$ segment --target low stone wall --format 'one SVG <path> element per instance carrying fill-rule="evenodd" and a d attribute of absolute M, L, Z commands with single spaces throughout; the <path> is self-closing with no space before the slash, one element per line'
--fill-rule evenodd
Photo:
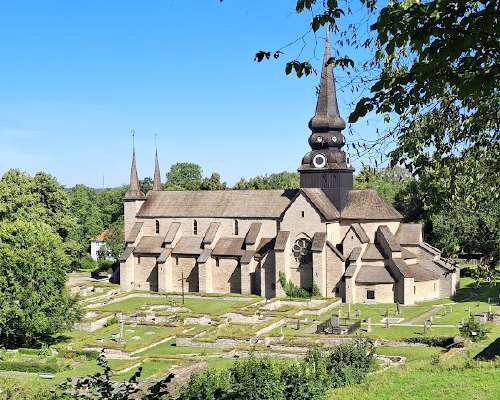
<path fill-rule="evenodd" d="M 212 324 L 212 320 L 210 316 L 206 315 L 198 317 L 188 317 L 184 319 L 183 324 L 186 325 L 210 325 Z"/>
<path fill-rule="evenodd" d="M 255 336 L 260 336 L 273 330 L 274 329 L 283 325 L 288 321 L 286 320 L 288 319 L 284 318 L 269 325 L 261 329 L 255 333 Z"/>
<path fill-rule="evenodd" d="M 315 310 L 302 310 L 298 311 L 295 315 L 300 316 L 309 314 L 310 315 L 314 315 L 319 316 L 327 312 L 340 305 L 343 302 L 340 300 L 337 301 L 332 303 L 322 308 Z"/>
<path fill-rule="evenodd" d="M 239 339 L 221 338 L 217 339 L 213 342 L 208 342 L 196 341 L 189 337 L 176 337 L 176 346 L 183 347 L 188 346 L 192 347 L 209 348 L 231 348 L 235 347 L 244 342 L 245 341 L 237 340 Z"/>
<path fill-rule="evenodd" d="M 302 301 L 284 300 L 280 300 L 272 301 L 261 308 L 264 310 L 272 311 L 277 310 L 283 306 L 287 305 L 293 307 L 315 307 L 319 305 L 323 304 L 327 302 L 326 300 L 313 299 L 309 300 Z"/>
<path fill-rule="evenodd" d="M 88 332 L 92 332 L 97 330 L 103 328 L 108 321 L 114 317 L 114 315 L 108 315 L 106 317 L 92 321 L 86 322 L 75 323 L 74 328 L 76 330 Z"/>
<path fill-rule="evenodd" d="M 248 316 L 237 313 L 227 313 L 223 315 L 222 314 L 221 318 L 226 318 L 231 322 L 235 323 L 252 324 L 257 324 L 265 322 L 271 318 L 267 317 L 262 317 L 258 315 Z"/>

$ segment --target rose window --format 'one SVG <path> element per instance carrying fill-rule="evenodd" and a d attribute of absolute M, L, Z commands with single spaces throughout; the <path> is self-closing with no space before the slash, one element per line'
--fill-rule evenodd
<path fill-rule="evenodd" d="M 311 241 L 305 238 L 301 238 L 296 240 L 293 246 L 292 251 L 295 260 L 302 263 L 310 261 L 311 257 Z"/>

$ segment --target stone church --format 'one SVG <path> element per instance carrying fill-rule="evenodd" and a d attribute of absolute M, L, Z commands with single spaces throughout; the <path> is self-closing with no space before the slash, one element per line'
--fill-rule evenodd
<path fill-rule="evenodd" d="M 333 65 L 325 63 L 330 57 L 330 42 L 327 36 L 320 86 L 315 113 L 309 123 L 311 133 L 309 139 L 310 150 L 303 158 L 298 170 L 300 174 L 300 189 L 282 190 L 162 191 L 158 158 L 156 154 L 153 189 L 146 194 L 141 192 L 136 167 L 135 150 L 133 155 L 129 188 L 124 197 L 125 233 L 126 248 L 120 258 L 120 284 L 123 291 L 139 290 L 169 292 L 180 292 L 183 288 L 189 292 L 257 294 L 267 298 L 285 296 L 279 277 L 283 275 L 297 286 L 311 290 L 314 283 L 325 298 L 335 296 L 349 303 L 375 302 L 408 304 L 453 295 L 458 287 L 459 270 L 442 258 L 439 250 L 424 242 L 421 224 L 402 223 L 402 216 L 374 190 L 353 190 L 353 170 L 348 156 L 342 149 L 345 143 L 342 132 L 346 125 L 338 110 Z"/>

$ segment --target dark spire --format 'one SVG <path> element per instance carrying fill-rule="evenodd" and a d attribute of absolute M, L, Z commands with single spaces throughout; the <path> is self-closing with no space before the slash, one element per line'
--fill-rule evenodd
<path fill-rule="evenodd" d="M 340 115 L 337 100 L 335 79 L 333 69 L 333 64 L 327 62 L 331 57 L 331 50 L 329 28 L 326 29 L 326 39 L 324 57 L 321 76 L 319 92 L 315 114 L 309 123 L 310 129 L 314 132 L 318 132 L 339 131 L 343 130 L 346 126 L 344 119 Z"/>
<path fill-rule="evenodd" d="M 136 162 L 135 149 L 135 142 L 134 144 L 133 151 L 133 155 L 131 167 L 129 188 L 128 189 L 124 196 L 125 199 L 130 200 L 138 200 L 146 198 L 144 194 L 141 190 L 139 180 L 137 172 Z M 136 132 L 132 131 L 133 138 Z"/>
<path fill-rule="evenodd" d="M 161 177 L 159 164 L 157 151 L 156 149 L 155 156 L 155 165 L 154 178 L 152 190 L 155 191 L 160 191 L 162 190 L 161 181 Z"/>

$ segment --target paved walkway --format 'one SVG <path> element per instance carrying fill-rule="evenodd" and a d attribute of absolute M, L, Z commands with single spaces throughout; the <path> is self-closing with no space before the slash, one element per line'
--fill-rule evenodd
<path fill-rule="evenodd" d="M 442 304 L 438 305 L 433 305 L 431 309 L 413 318 L 408 321 L 406 321 L 406 324 L 412 324 L 415 322 L 422 320 L 428 320 L 430 316 L 431 316 L 435 314 L 443 308 Z"/>

